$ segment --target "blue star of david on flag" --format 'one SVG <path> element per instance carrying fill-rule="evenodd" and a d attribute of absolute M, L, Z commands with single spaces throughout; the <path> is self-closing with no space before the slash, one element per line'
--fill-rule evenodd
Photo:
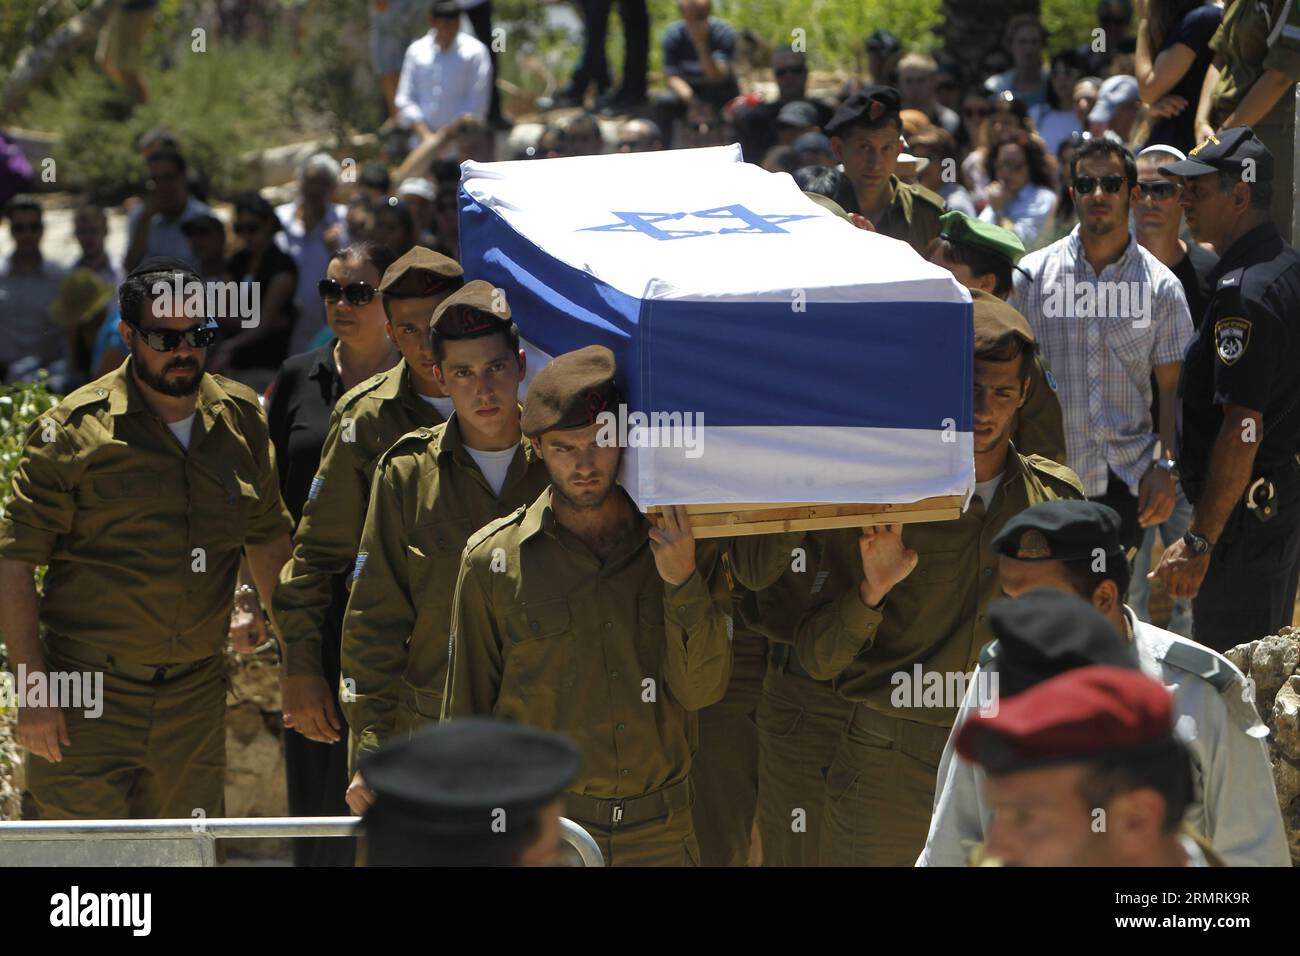
<path fill-rule="evenodd" d="M 789 232 L 780 225 L 800 220 L 815 218 L 815 214 L 761 214 L 753 212 L 742 205 L 737 204 L 692 212 L 653 212 L 611 211 L 619 221 L 603 225 L 583 228 L 577 231 L 595 231 L 619 233 L 638 233 L 661 241 L 708 235 L 747 234 L 784 234 Z M 709 220 L 736 220 L 744 225 L 716 229 L 660 228 L 658 224 L 689 218 Z"/>

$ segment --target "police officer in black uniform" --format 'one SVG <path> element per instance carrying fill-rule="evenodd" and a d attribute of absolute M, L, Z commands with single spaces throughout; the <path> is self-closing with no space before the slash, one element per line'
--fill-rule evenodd
<path fill-rule="evenodd" d="M 1168 549 L 1151 577 L 1161 579 L 1174 597 L 1193 597 L 1194 639 L 1219 651 L 1274 632 L 1291 621 L 1300 561 L 1300 369 L 1300 255 L 1281 235 L 1269 216 L 1274 163 L 1271 153 L 1247 126 L 1221 130 L 1194 149 L 1186 160 L 1162 167 L 1161 173 L 1185 177 L 1181 202 L 1194 238 L 1212 245 L 1222 258 L 1209 278 L 1213 290 L 1209 309 L 1186 356 L 1180 384 L 1179 461 L 1185 492 L 1195 508 L 1188 533 Z"/>

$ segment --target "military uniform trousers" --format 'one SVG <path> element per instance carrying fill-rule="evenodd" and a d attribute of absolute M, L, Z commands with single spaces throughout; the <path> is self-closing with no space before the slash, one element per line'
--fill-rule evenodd
<path fill-rule="evenodd" d="M 817 681 L 803 673 L 789 645 L 773 645 L 757 715 L 759 738 L 759 776 L 758 819 L 764 866 L 819 866 L 826 774 L 852 706 L 826 683 Z"/>
<path fill-rule="evenodd" d="M 827 800 L 820 855 L 824 866 L 913 866 L 927 836 L 941 755 L 950 730 L 884 714 L 858 703 L 839 742 L 827 776 Z"/>
<path fill-rule="evenodd" d="M 46 661 L 49 671 L 103 672 L 102 714 L 87 717 L 86 708 L 63 707 L 70 745 L 62 748 L 63 760 L 57 764 L 29 754 L 26 783 L 39 819 L 193 818 L 197 809 L 210 818 L 224 816 L 226 680 L 222 655 L 166 669 L 158 680 L 144 677 L 145 665 L 113 665 L 102 652 L 52 634 L 46 638 Z"/>
<path fill-rule="evenodd" d="M 1297 569 L 1300 564 L 1300 467 L 1290 464 L 1271 477 L 1276 488 L 1277 513 L 1268 522 L 1261 522 L 1241 503 L 1233 510 L 1211 554 L 1208 571 L 1192 604 L 1193 639 L 1220 652 L 1276 632 L 1282 626 L 1291 625 L 1297 589 Z"/>
<path fill-rule="evenodd" d="M 758 794 L 758 733 L 755 721 L 764 676 L 767 644 L 764 637 L 737 627 L 733 639 L 734 662 L 732 675 L 724 700 L 698 711 L 699 749 L 693 756 L 691 775 L 695 786 L 694 823 L 703 866 L 746 866 L 749 861 L 752 830 Z"/>
<path fill-rule="evenodd" d="M 607 866 L 699 866 L 700 851 L 692 820 L 693 788 L 689 779 L 657 792 L 623 800 L 601 800 L 571 793 L 565 795 L 566 816 L 583 827 L 597 843 Z"/>

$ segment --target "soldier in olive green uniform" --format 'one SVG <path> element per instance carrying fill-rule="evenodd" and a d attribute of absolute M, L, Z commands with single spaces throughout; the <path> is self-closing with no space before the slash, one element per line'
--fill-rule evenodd
<path fill-rule="evenodd" d="M 252 389 L 204 371 L 217 323 L 185 317 L 181 304 L 155 292 L 155 284 L 200 281 L 180 260 L 150 257 L 121 286 L 122 334 L 132 353 L 119 369 L 77 390 L 32 425 L 0 532 L 0 624 L 14 669 L 82 674 L 87 681 L 103 678 L 98 702 L 57 700 L 18 709 L 20 742 L 34 755 L 27 763 L 27 785 L 42 819 L 219 816 L 224 814 L 225 682 L 223 657 L 242 547 L 246 549 L 255 581 L 268 592 L 288 554 L 291 519 L 281 499 L 266 419 Z M 48 564 L 39 610 L 45 638 L 38 640 L 38 611 L 33 571 Z"/>
<path fill-rule="evenodd" d="M 428 323 L 438 305 L 462 284 L 463 270 L 455 261 L 418 245 L 387 268 L 379 288 L 389 320 L 389 334 L 404 356 L 394 367 L 361 383 L 340 398 L 331 415 L 330 428 L 295 538 L 293 557 L 282 570 L 272 601 L 286 648 L 284 710 L 295 730 L 314 740 L 332 743 L 343 729 L 334 719 L 335 675 L 327 675 L 324 660 L 336 660 L 337 652 L 322 656 L 322 641 L 340 641 L 329 625 L 345 602 L 347 574 L 353 567 L 366 514 L 372 477 L 379 458 L 397 439 L 413 429 L 441 424 L 450 412 L 451 401 L 424 366 L 428 350 L 415 346 L 421 328 L 427 340 Z"/>
<path fill-rule="evenodd" d="M 932 262 L 949 270 L 957 280 L 971 291 L 972 296 L 991 295 L 1005 301 L 1013 288 L 1012 271 L 1025 250 L 1016 233 L 995 224 L 983 222 L 952 210 L 942 215 L 940 233 L 927 249 L 926 256 Z M 1062 411 L 1056 392 L 1056 381 L 1041 355 L 1036 355 L 1030 376 L 1028 396 L 1013 425 L 1012 442 L 1022 455 L 1038 455 L 1067 465 Z"/>
<path fill-rule="evenodd" d="M 695 711 L 721 700 L 731 675 L 730 598 L 715 546 L 696 545 L 683 507 L 665 508 L 662 525 L 653 529 L 615 480 L 622 449 L 602 443 L 601 412 L 619 407 L 613 355 L 607 348 L 593 346 L 555 358 L 529 388 L 522 425 L 546 464 L 552 485 L 532 505 L 481 529 L 467 543 L 457 584 L 445 717 L 489 714 L 568 735 L 583 753 L 584 767 L 566 799 L 567 815 L 590 831 L 611 865 L 687 865 L 700 861 L 691 816 L 691 767 L 698 737 Z"/>
<path fill-rule="evenodd" d="M 693 818 L 703 866 L 747 866 L 750 855 L 751 838 L 758 795 L 758 740 L 755 716 L 761 693 L 768 643 L 760 633 L 744 624 L 744 607 L 753 605 L 754 595 L 746 589 L 733 585 L 733 672 L 723 700 L 699 711 L 699 749 L 694 758 L 692 775 L 696 794 Z"/>
<path fill-rule="evenodd" d="M 1042 458 L 1020 456 L 1010 444 L 1010 424 L 1023 401 L 1034 345 L 1032 330 L 1020 314 L 997 299 L 975 301 L 975 379 L 974 430 L 976 494 L 964 514 L 956 521 L 809 533 L 806 571 L 786 572 L 765 597 L 771 604 L 806 607 L 793 636 L 798 658 L 813 678 L 829 680 L 855 706 L 827 771 L 821 862 L 833 865 L 912 865 L 925 841 L 939 760 L 960 700 L 933 693 L 933 680 L 943 689 L 974 669 L 980 648 L 991 639 L 983 611 L 998 592 L 997 563 L 989 541 L 1009 518 L 1037 501 L 1083 496 L 1077 477 L 1068 468 Z"/>
<path fill-rule="evenodd" d="M 876 232 L 908 243 L 921 255 L 939 232 L 939 220 L 947 205 L 941 197 L 921 185 L 904 183 L 894 174 L 902 147 L 901 96 L 895 88 L 884 86 L 869 86 L 850 97 L 841 105 L 825 128 L 834 150 L 854 188 L 860 213 L 870 220 Z"/>
<path fill-rule="evenodd" d="M 466 540 L 477 529 L 533 501 L 548 483 L 545 468 L 521 435 L 516 394 L 527 367 L 503 292 L 477 279 L 447 299 L 435 313 L 431 329 L 441 376 L 457 407 L 445 425 L 404 435 L 382 458 L 377 468 L 344 624 L 341 670 L 350 692 L 343 703 L 360 755 L 440 718 L 445 683 L 454 586 Z M 352 803 L 365 784 L 353 778 Z"/>
<path fill-rule="evenodd" d="M 1284 239 L 1292 241 L 1293 201 L 1295 161 L 1295 86 L 1300 80 L 1300 7 L 1291 0 L 1229 0 L 1220 26 L 1209 44 L 1217 55 L 1210 69 L 1212 87 L 1207 94 L 1203 88 L 1198 120 L 1204 117 L 1215 131 L 1249 125 L 1275 158 L 1273 194 L 1270 213 Z"/>

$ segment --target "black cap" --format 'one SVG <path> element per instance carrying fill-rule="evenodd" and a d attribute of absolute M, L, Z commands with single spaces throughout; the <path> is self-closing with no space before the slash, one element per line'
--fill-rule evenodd
<path fill-rule="evenodd" d="M 1223 130 L 1210 136 L 1190 151 L 1187 159 L 1159 168 L 1161 174 L 1196 177 L 1216 172 L 1244 173 L 1249 168 L 1254 182 L 1270 183 L 1274 175 L 1274 159 L 1271 153 L 1250 127 L 1242 126 Z"/>
<path fill-rule="evenodd" d="M 1100 665 L 1139 669 L 1139 660 L 1133 644 L 1118 633 L 1108 620 L 1090 604 L 1074 594 L 1050 587 L 1029 592 L 1016 599 L 1000 599 L 990 604 L 987 615 L 988 626 L 997 639 L 993 660 L 998 674 L 998 695 L 1013 696 L 1044 680 L 1077 667 Z"/>
<path fill-rule="evenodd" d="M 902 48 L 901 40 L 891 32 L 882 28 L 878 28 L 865 38 L 864 45 L 866 52 L 887 55 L 899 52 Z"/>
<path fill-rule="evenodd" d="M 126 275 L 130 278 L 145 274 L 161 272 L 166 273 L 180 272 L 184 274 L 189 278 L 199 279 L 193 266 L 179 258 L 167 256 L 149 256 L 144 259 Z"/>
<path fill-rule="evenodd" d="M 1121 519 L 1114 509 L 1095 501 L 1069 500 L 1055 500 L 1037 503 L 1012 517 L 992 540 L 993 550 L 1007 557 L 1026 561 L 1049 560 L 1093 560 L 1098 548 L 1106 555 L 1122 555 L 1125 550 L 1120 540 Z"/>
<path fill-rule="evenodd" d="M 363 818 L 368 863 L 416 862 L 422 847 L 436 848 L 440 840 L 493 840 L 506 833 L 530 822 L 544 806 L 560 797 L 578 775 L 582 757 L 565 737 L 506 721 L 482 718 L 469 718 L 423 727 L 412 736 L 360 757 L 360 771 L 377 798 Z"/>
<path fill-rule="evenodd" d="M 837 110 L 825 128 L 827 135 L 840 135 L 853 125 L 861 125 L 875 127 L 890 117 L 900 126 L 901 97 L 898 90 L 890 86 L 873 85 L 866 87 L 850 96 Z"/>

